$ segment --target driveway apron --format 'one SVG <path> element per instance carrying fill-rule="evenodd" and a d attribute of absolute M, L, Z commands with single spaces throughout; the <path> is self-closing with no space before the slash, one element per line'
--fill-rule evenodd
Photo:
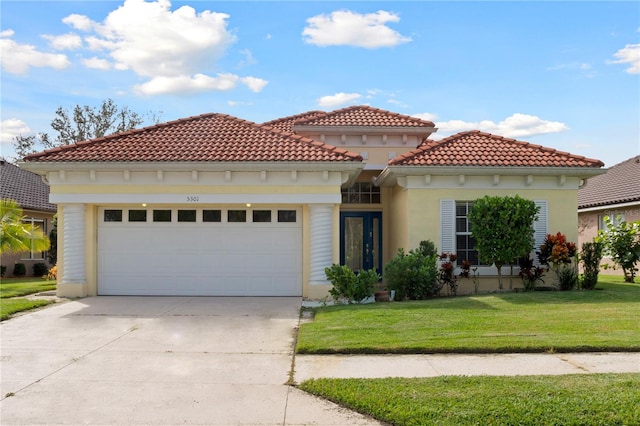
<path fill-rule="evenodd" d="M 6 321 L 0 325 L 0 354 L 1 382 L 0 421 L 1 425 L 24 424 L 239 425 L 346 425 L 380 424 L 369 419 L 286 385 L 291 368 L 295 331 L 299 321 L 300 298 L 263 297 L 259 298 L 171 297 L 92 297 L 61 304 Z"/>

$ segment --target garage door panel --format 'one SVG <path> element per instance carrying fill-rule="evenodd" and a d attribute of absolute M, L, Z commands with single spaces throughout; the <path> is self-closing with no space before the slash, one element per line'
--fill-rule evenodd
<path fill-rule="evenodd" d="M 98 229 L 98 293 L 105 295 L 209 295 L 232 296 L 300 296 L 302 292 L 302 223 L 245 223 L 241 224 L 213 223 L 99 223 Z"/>

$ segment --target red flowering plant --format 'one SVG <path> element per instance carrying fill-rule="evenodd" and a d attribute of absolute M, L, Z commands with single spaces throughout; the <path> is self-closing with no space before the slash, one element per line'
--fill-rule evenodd
<path fill-rule="evenodd" d="M 564 234 L 559 232 L 555 235 L 547 234 L 544 242 L 537 253 L 540 263 L 547 266 L 548 271 L 550 269 L 554 271 L 558 277 L 558 282 L 561 290 L 571 290 L 577 283 L 578 274 L 575 267 L 570 266 L 577 254 L 577 248 L 576 243 L 568 242 Z"/>
<path fill-rule="evenodd" d="M 454 253 L 443 253 L 439 255 L 440 260 L 439 281 L 441 287 L 448 286 L 448 290 L 450 294 L 455 295 L 457 294 L 458 278 L 455 274 L 455 270 L 457 258 L 457 255 Z"/>

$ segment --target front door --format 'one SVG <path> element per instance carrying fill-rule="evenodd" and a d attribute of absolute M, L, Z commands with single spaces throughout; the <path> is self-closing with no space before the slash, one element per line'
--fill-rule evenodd
<path fill-rule="evenodd" d="M 340 263 L 348 266 L 355 271 L 375 269 L 377 273 L 381 274 L 382 252 L 382 212 L 340 212 L 340 233 L 341 237 L 340 256 Z"/>

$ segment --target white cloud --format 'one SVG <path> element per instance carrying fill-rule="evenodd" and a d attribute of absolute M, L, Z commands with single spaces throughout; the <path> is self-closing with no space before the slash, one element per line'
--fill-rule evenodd
<path fill-rule="evenodd" d="M 208 10 L 197 13 L 193 7 L 186 5 L 171 11 L 171 2 L 167 0 L 146 1 L 142 0 L 125 0 L 121 6 L 111 12 L 101 23 L 95 22 L 85 16 L 74 14 L 68 16 L 62 21 L 76 29 L 88 32 L 84 40 L 90 50 L 102 52 L 106 57 L 95 57 L 82 61 L 86 66 L 103 69 L 130 70 L 147 80 L 133 88 L 136 93 L 148 95 L 219 90 L 228 90 L 241 83 L 258 93 L 268 83 L 264 79 L 249 76 L 245 77 L 222 73 L 212 76 L 206 74 L 207 70 L 213 69 L 218 61 L 236 40 L 235 35 L 226 28 L 229 15 Z M 255 61 L 247 49 L 241 52 L 246 58 L 245 64 Z"/>
<path fill-rule="evenodd" d="M 27 74 L 31 67 L 52 68 L 60 70 L 68 67 L 70 63 L 66 55 L 41 52 L 37 50 L 35 46 L 26 44 L 20 44 L 9 38 L 15 34 L 12 30 L 6 30 L 1 33 L 0 44 L 0 56 L 2 63 L 2 69 L 13 74 Z"/>
<path fill-rule="evenodd" d="M 621 64 L 629 64 L 630 66 L 626 70 L 627 73 L 632 74 L 640 74 L 640 44 L 627 44 L 625 47 L 617 51 L 613 56 L 619 59 L 616 60 L 608 61 L 606 63 Z"/>
<path fill-rule="evenodd" d="M 78 30 L 85 31 L 90 31 L 97 24 L 90 19 L 86 16 L 77 14 L 72 14 L 62 19 L 62 22 L 73 27 Z"/>
<path fill-rule="evenodd" d="M 16 136 L 30 134 L 31 130 L 27 124 L 21 120 L 15 118 L 11 118 L 0 122 L 0 144 L 11 144 Z"/>
<path fill-rule="evenodd" d="M 240 81 L 248 87 L 252 92 L 257 93 L 261 91 L 268 83 L 266 80 L 260 78 L 252 77 L 242 77 L 244 78 L 240 78 Z"/>
<path fill-rule="evenodd" d="M 112 64 L 107 60 L 96 57 L 92 57 L 92 58 L 82 60 L 83 65 L 88 68 L 95 69 L 104 70 L 108 70 L 112 68 Z"/>
<path fill-rule="evenodd" d="M 70 33 L 69 34 L 59 35 L 61 36 L 46 35 L 42 35 L 42 38 L 48 40 L 52 48 L 59 50 L 73 50 L 82 47 L 82 41 L 81 37 L 76 34 Z"/>
<path fill-rule="evenodd" d="M 259 92 L 267 83 L 266 81 L 252 77 L 241 78 L 233 74 L 219 74 L 215 77 L 202 74 L 197 74 L 191 77 L 183 75 L 169 77 L 165 76 L 155 77 L 148 81 L 140 85 L 133 87 L 135 92 L 142 95 L 160 95 L 176 93 L 185 94 L 211 90 L 222 91 L 227 91 L 236 88 L 238 83 L 242 83 L 249 87 L 249 89 L 255 92 Z"/>
<path fill-rule="evenodd" d="M 257 62 L 252 53 L 251 50 L 247 49 L 243 49 L 238 52 L 246 58 L 240 62 L 238 66 L 241 67 L 252 65 L 256 64 Z"/>
<path fill-rule="evenodd" d="M 409 106 L 406 103 L 399 101 L 395 99 L 388 99 L 387 102 L 398 107 L 399 107 L 405 108 Z"/>
<path fill-rule="evenodd" d="M 428 121 L 434 122 L 438 119 L 438 115 L 433 113 L 426 112 L 424 113 L 412 114 L 413 117 Z"/>
<path fill-rule="evenodd" d="M 459 132 L 471 130 L 478 130 L 506 137 L 515 138 L 521 138 L 541 134 L 556 133 L 568 130 L 569 128 L 565 123 L 544 120 L 536 116 L 518 113 L 515 113 L 498 123 L 488 120 L 484 120 L 477 122 L 468 122 L 460 120 L 452 120 L 436 123 L 436 127 L 439 129 L 437 133 L 433 135 L 435 140 Z"/>
<path fill-rule="evenodd" d="M 390 28 L 385 24 L 399 22 L 400 18 L 397 14 L 381 10 L 375 13 L 361 14 L 347 10 L 333 11 L 330 15 L 321 14 L 307 19 L 307 26 L 303 31 L 303 38 L 306 43 L 322 46 L 331 46 L 346 45 L 373 49 L 383 47 L 390 47 L 411 41 L 411 38 L 403 36 Z"/>
<path fill-rule="evenodd" d="M 321 107 L 334 107 L 346 104 L 361 98 L 362 95 L 355 93 L 345 93 L 341 92 L 333 95 L 325 96 L 318 99 L 318 105 Z"/>

